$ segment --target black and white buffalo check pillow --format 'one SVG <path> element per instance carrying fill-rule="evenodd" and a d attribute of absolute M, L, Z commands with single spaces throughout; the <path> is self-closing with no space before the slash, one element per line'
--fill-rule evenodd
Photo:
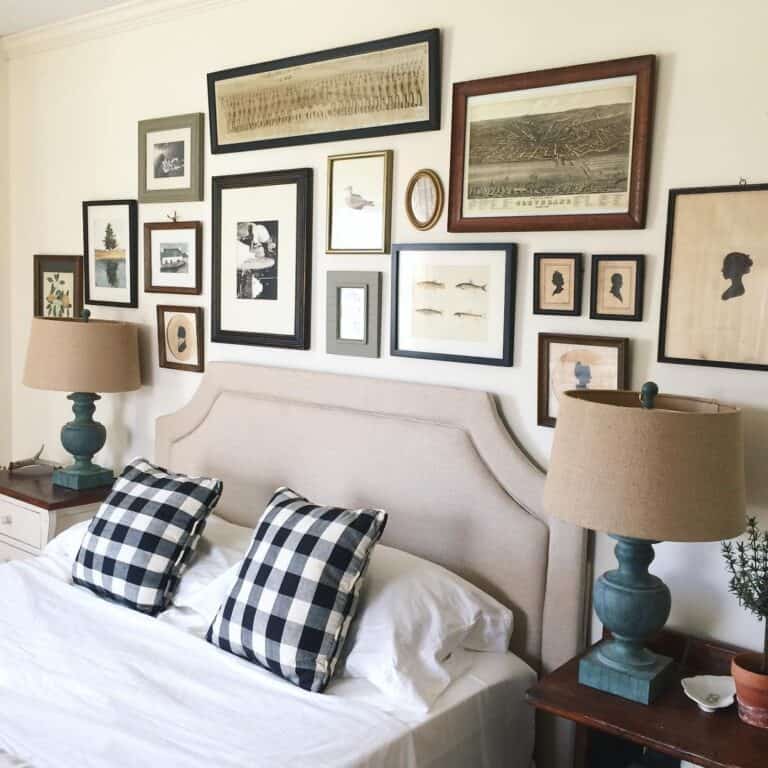
<path fill-rule="evenodd" d="M 317 506 L 290 489 L 280 488 L 273 496 L 258 525 L 235 582 L 207 633 L 207 640 L 225 650 L 257 663 L 306 690 L 319 692 L 324 690 L 331 678 L 356 609 L 364 575 L 372 549 L 384 530 L 388 514 L 380 510 Z"/>
<path fill-rule="evenodd" d="M 86 587 L 101 596 L 126 605 L 136 610 L 154 615 L 167 608 L 181 576 L 201 537 L 208 516 L 218 502 L 222 489 L 221 481 L 211 478 L 173 474 L 138 457 L 128 464 L 90 524 L 73 565 L 72 579 L 75 583 Z"/>

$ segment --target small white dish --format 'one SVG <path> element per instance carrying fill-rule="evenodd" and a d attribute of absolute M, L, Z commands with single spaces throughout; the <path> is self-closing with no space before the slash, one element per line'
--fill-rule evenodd
<path fill-rule="evenodd" d="M 735 682 L 731 676 L 702 675 L 683 679 L 681 683 L 686 695 L 697 704 L 702 711 L 712 713 L 719 709 L 725 708 L 733 704 L 735 696 Z"/>

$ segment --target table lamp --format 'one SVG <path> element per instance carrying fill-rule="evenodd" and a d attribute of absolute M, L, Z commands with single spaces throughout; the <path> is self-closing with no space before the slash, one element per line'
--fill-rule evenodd
<path fill-rule="evenodd" d="M 606 572 L 596 582 L 593 595 L 595 611 L 611 636 L 579 660 L 579 683 L 644 704 L 650 704 L 672 678 L 672 659 L 648 651 L 644 643 L 664 626 L 671 608 L 671 594 L 665 583 L 647 570 L 654 559 L 653 545 L 662 541 L 713 541 L 735 537 L 745 528 L 745 492 L 742 411 L 710 400 L 658 394 L 658 387 L 649 381 L 640 393 L 592 390 L 566 392 L 561 399 L 544 498 L 545 512 L 586 528 L 606 533 L 616 540 L 617 569 Z"/>
<path fill-rule="evenodd" d="M 111 485 L 114 478 L 112 471 L 94 464 L 91 458 L 102 449 L 106 440 L 106 428 L 92 419 L 96 402 L 101 397 L 95 392 L 110 393 L 131 391 L 140 388 L 140 380 L 137 326 L 127 323 L 88 319 L 87 310 L 83 319 L 73 320 L 33 318 L 23 383 L 31 388 L 70 392 L 68 399 L 72 401 L 75 418 L 61 429 L 61 442 L 66 451 L 74 456 L 74 463 L 54 473 L 53 484 L 79 490 Z"/>

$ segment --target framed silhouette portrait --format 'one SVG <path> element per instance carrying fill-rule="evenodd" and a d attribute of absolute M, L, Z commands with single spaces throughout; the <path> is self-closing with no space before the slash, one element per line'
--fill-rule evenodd
<path fill-rule="evenodd" d="M 638 321 L 642 320 L 643 306 L 644 260 L 643 255 L 594 255 L 592 259 L 590 313 L 590 319 Z"/>
<path fill-rule="evenodd" d="M 535 253 L 534 258 L 534 289 L 533 308 L 534 314 L 551 315 L 564 315 L 577 316 L 581 315 L 582 297 L 582 255 L 578 253 Z"/>
<path fill-rule="evenodd" d="M 768 370 L 768 333 L 765 326 L 768 313 L 768 184 L 742 185 L 670 190 L 662 296 L 658 358 L 659 362 L 760 370 Z"/>
<path fill-rule="evenodd" d="M 163 368 L 204 373 L 204 328 L 202 307 L 159 305 L 156 307 L 159 367 Z"/>

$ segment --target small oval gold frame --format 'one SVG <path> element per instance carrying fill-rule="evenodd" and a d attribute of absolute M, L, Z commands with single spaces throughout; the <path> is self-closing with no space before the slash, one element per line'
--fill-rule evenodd
<path fill-rule="evenodd" d="M 416 229 L 424 231 L 431 229 L 435 225 L 442 215 L 444 206 L 444 191 L 442 181 L 436 172 L 430 169 L 421 169 L 414 174 L 410 180 L 407 187 L 405 199 L 405 206 L 406 212 L 411 223 Z M 425 177 L 429 179 L 434 186 L 436 193 L 436 200 L 435 209 L 431 217 L 425 221 L 418 219 L 414 213 L 412 206 L 412 193 L 416 184 L 420 179 Z"/>

